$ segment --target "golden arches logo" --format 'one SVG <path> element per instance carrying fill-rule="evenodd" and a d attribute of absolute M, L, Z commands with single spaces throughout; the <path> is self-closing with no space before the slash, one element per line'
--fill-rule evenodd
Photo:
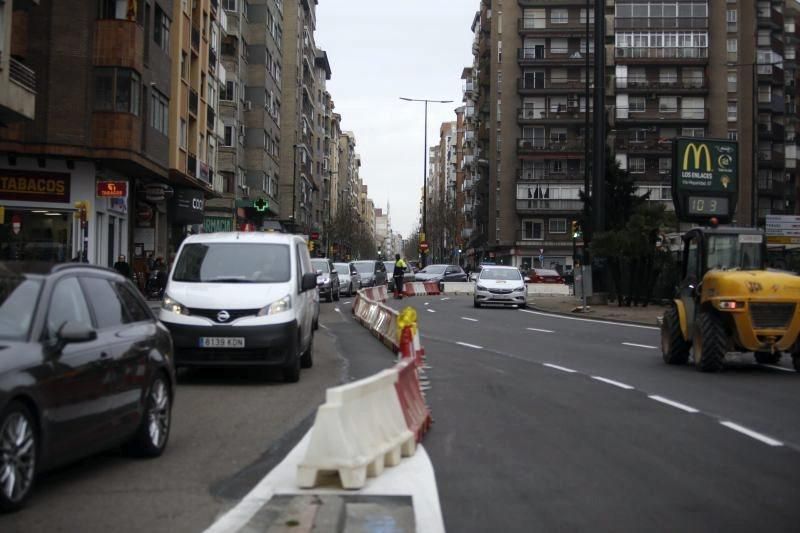
<path fill-rule="evenodd" d="M 697 145 L 692 142 L 685 147 L 683 162 L 683 171 L 689 170 L 690 153 L 694 158 L 694 165 L 693 170 L 700 170 L 703 157 L 705 157 L 705 168 L 707 172 L 712 172 L 712 166 L 710 153 L 706 144 Z"/>

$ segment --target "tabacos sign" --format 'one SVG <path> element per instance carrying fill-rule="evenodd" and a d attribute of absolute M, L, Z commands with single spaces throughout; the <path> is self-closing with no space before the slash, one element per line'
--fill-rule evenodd
<path fill-rule="evenodd" d="M 70 174 L 46 172 L 30 172 L 1 169 L 0 174 L 0 199 L 7 200 L 37 202 L 64 203 L 70 203 Z"/>
<path fill-rule="evenodd" d="M 673 144 L 673 178 L 672 182 L 674 207 L 680 220 L 690 222 L 707 222 L 712 216 L 724 223 L 730 222 L 734 214 L 738 197 L 738 144 L 733 141 L 699 138 L 677 138 Z"/>

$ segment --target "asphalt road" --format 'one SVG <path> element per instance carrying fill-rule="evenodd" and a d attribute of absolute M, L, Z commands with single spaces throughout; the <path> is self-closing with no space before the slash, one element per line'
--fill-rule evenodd
<path fill-rule="evenodd" d="M 427 396 L 436 422 L 423 442 L 434 464 L 446 527 L 450 532 L 613 531 L 796 531 L 800 516 L 796 493 L 800 484 L 800 379 L 784 360 L 778 368 L 757 366 L 747 357 L 736 358 L 722 374 L 700 374 L 692 366 L 670 367 L 661 362 L 656 329 L 572 319 L 510 309 L 474 309 L 469 297 L 420 297 L 390 304 L 417 307 L 432 387 Z M 290 385 L 244 373 L 193 372 L 181 376 L 170 445 L 164 457 L 151 461 L 133 460 L 113 451 L 45 476 L 26 510 L 0 518 L 0 531 L 201 531 L 248 492 L 302 437 L 326 387 L 377 372 L 391 364 L 393 356 L 350 316 L 349 297 L 338 303 L 323 305 L 314 368 L 304 372 L 300 384 Z"/>
<path fill-rule="evenodd" d="M 3 533 L 44 531 L 51 532 L 202 532 L 220 514 L 235 504 L 284 457 L 310 426 L 315 408 L 323 402 L 325 388 L 359 376 L 357 366 L 350 367 L 342 356 L 335 337 L 320 329 L 315 338 L 315 366 L 302 372 L 299 384 L 283 384 L 277 372 L 266 376 L 259 372 L 210 370 L 181 372 L 173 414 L 173 426 L 168 447 L 163 457 L 153 460 L 135 460 L 118 451 L 108 452 L 43 476 L 26 508 L 15 514 L 0 516 L 0 529 Z M 322 304 L 321 323 L 341 320 L 330 304 Z M 372 346 L 376 354 L 386 352 L 382 345 Z"/>
<path fill-rule="evenodd" d="M 658 330 L 555 317 L 509 309 L 474 309 L 470 297 L 407 299 L 418 311 L 433 386 L 428 395 L 436 423 L 424 443 L 434 463 L 447 531 L 797 531 L 800 515 L 796 495 L 800 482 L 800 374 L 756 365 L 748 357 L 737 358 L 722 374 L 700 374 L 692 366 L 668 367 L 660 359 Z"/>

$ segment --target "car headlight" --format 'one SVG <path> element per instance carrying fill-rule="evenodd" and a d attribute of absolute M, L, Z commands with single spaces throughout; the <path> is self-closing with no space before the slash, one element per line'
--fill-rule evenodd
<path fill-rule="evenodd" d="M 487 291 L 487 288 L 483 286 L 479 285 L 477 285 L 477 290 L 482 291 Z"/>
<path fill-rule="evenodd" d="M 184 305 L 167 295 L 165 295 L 162 301 L 161 307 L 165 310 L 177 314 L 186 315 L 190 314 L 188 310 Z"/>
<path fill-rule="evenodd" d="M 288 295 L 266 306 L 257 312 L 257 316 L 268 316 L 278 314 L 287 311 L 291 309 L 291 297 L 292 296 Z"/>
<path fill-rule="evenodd" d="M 523 292 L 525 291 L 525 287 L 523 286 L 519 286 L 514 289 L 514 292 Z"/>

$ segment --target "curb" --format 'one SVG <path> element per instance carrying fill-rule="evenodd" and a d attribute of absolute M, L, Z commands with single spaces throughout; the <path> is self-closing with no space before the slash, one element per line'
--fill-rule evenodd
<path fill-rule="evenodd" d="M 588 320 L 607 322 L 615 322 L 632 325 L 638 325 L 654 327 L 659 327 L 657 319 L 652 323 L 642 321 L 626 320 L 618 319 L 611 317 L 591 316 L 580 313 L 567 313 L 558 311 L 554 311 L 533 305 L 529 303 L 528 308 L 535 311 L 560 316 L 576 318 L 582 318 Z"/>

